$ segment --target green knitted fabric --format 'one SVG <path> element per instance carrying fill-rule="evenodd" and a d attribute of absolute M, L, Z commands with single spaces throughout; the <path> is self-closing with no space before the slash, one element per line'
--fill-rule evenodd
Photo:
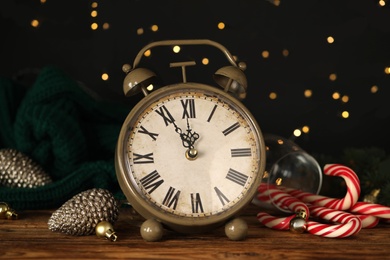
<path fill-rule="evenodd" d="M 57 68 L 51 67 L 45 67 L 41 71 L 33 85 L 26 88 L 7 78 L 0 78 L 0 148 L 13 148 L 21 151 L 43 167 L 53 180 L 54 182 L 38 188 L 18 188 L 0 187 L 0 200 L 8 203 L 13 209 L 46 209 L 60 206 L 76 194 L 90 188 L 106 188 L 118 196 L 122 196 L 115 173 L 114 160 L 114 150 L 121 126 L 129 110 L 123 105 L 98 101 L 94 99 L 81 89 L 79 84 Z"/>

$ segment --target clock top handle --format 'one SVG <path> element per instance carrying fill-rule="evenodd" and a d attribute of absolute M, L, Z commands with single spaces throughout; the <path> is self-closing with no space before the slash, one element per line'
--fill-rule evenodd
<path fill-rule="evenodd" d="M 208 45 L 213 46 L 217 48 L 222 51 L 228 60 L 233 66 L 238 67 L 242 70 L 245 70 L 246 67 L 244 63 L 237 64 L 234 60 L 233 55 L 222 45 L 221 44 L 211 40 L 205 39 L 183 39 L 181 40 L 167 40 L 152 42 L 145 46 L 140 50 L 135 58 L 133 65 L 133 69 L 137 67 L 140 62 L 143 55 L 146 51 L 152 48 L 159 46 L 183 45 Z"/>
<path fill-rule="evenodd" d="M 149 93 L 146 87 L 152 83 L 156 77 L 155 73 L 145 68 L 137 68 L 144 53 L 148 50 L 154 47 L 159 46 L 186 45 L 209 45 L 215 47 L 224 53 L 227 59 L 231 64 L 233 66 L 225 66 L 216 71 L 214 75 L 214 79 L 219 86 L 224 89 L 225 92 L 229 92 L 237 98 L 241 100 L 246 97 L 247 81 L 243 72 L 246 68 L 245 62 L 236 63 L 233 56 L 224 46 L 214 41 L 206 39 L 183 39 L 181 40 L 166 40 L 153 42 L 148 44 L 141 49 L 136 56 L 132 67 L 128 64 L 123 65 L 122 69 L 127 75 L 124 81 L 123 90 L 126 96 L 130 96 L 142 91 L 146 97 Z M 183 74 L 183 82 L 186 82 L 185 74 Z"/>

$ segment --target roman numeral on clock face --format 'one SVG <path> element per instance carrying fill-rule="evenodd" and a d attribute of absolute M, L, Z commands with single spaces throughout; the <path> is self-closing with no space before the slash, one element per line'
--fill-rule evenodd
<path fill-rule="evenodd" d="M 155 169 L 154 171 L 153 171 L 144 177 L 140 179 L 141 184 L 144 186 L 145 190 L 147 190 L 149 194 L 150 194 L 161 185 L 164 181 Z"/>
<path fill-rule="evenodd" d="M 153 140 L 156 140 L 156 138 L 158 135 L 159 134 L 150 132 L 147 130 L 142 126 L 141 126 L 139 131 L 137 132 L 149 135 Z"/>
<path fill-rule="evenodd" d="M 170 187 L 167 192 L 165 197 L 162 203 L 164 205 L 175 210 L 177 206 L 178 201 L 180 196 L 180 190 L 178 190 L 175 194 L 175 188 L 171 187 Z"/>
<path fill-rule="evenodd" d="M 195 213 L 199 213 L 199 211 L 203 213 L 204 212 L 201 199 L 199 193 L 193 194 L 192 192 L 191 194 L 190 193 L 191 197 L 192 212 Z"/>
<path fill-rule="evenodd" d="M 214 187 L 214 189 L 217 195 L 220 200 L 220 202 L 223 204 L 221 205 L 225 205 L 225 204 L 230 202 L 230 200 L 216 187 Z"/>
<path fill-rule="evenodd" d="M 156 113 L 160 115 L 163 119 L 166 126 L 170 125 L 169 124 L 174 122 L 175 121 L 174 119 L 166 107 L 164 105 L 162 106 L 157 110 L 155 110 Z"/>
<path fill-rule="evenodd" d="M 251 152 L 251 148 L 239 148 L 235 149 L 231 149 L 231 156 L 234 157 L 250 157 L 252 155 Z"/>
<path fill-rule="evenodd" d="M 183 113 L 182 118 L 194 118 L 196 117 L 195 110 L 195 100 L 193 99 L 187 99 L 185 100 L 181 100 L 181 103 L 183 107 Z"/>
<path fill-rule="evenodd" d="M 225 136 L 226 136 L 231 133 L 235 130 L 240 127 L 239 123 L 237 122 L 235 123 L 226 129 L 222 131 Z"/>
<path fill-rule="evenodd" d="M 227 174 L 226 179 L 227 179 L 236 183 L 242 186 L 244 186 L 248 179 L 248 176 L 241 173 L 235 170 L 230 168 Z"/>
<path fill-rule="evenodd" d="M 135 165 L 136 164 L 141 164 L 150 163 L 154 163 L 153 153 L 149 153 L 144 155 L 135 153 L 133 153 L 134 157 L 133 161 Z"/>
<path fill-rule="evenodd" d="M 207 120 L 207 122 L 210 122 L 214 114 L 217 107 L 217 105 L 214 105 L 214 106 Z"/>

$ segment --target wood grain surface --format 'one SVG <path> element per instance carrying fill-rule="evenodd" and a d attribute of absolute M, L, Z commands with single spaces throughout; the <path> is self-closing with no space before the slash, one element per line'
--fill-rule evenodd
<path fill-rule="evenodd" d="M 94 234 L 89 236 L 71 236 L 57 232 L 53 232 L 48 229 L 47 222 L 54 210 L 28 211 L 19 212 L 19 220 L 0 220 L 0 259 L 7 259 L 390 259 L 390 224 L 382 224 L 372 229 L 363 229 L 357 235 L 346 238 L 324 238 L 307 233 L 301 234 L 294 234 L 288 231 L 282 231 L 272 230 L 261 225 L 255 217 L 257 209 L 250 208 L 244 214 L 243 218 L 248 222 L 249 230 L 247 239 L 243 241 L 231 241 L 225 235 L 222 227 L 205 234 L 180 234 L 168 231 L 164 235 L 163 239 L 158 242 L 145 242 L 140 235 L 139 227 L 143 220 L 131 214 L 131 208 L 121 208 L 119 218 L 114 227 L 118 238 L 115 243 L 98 237 Z"/>

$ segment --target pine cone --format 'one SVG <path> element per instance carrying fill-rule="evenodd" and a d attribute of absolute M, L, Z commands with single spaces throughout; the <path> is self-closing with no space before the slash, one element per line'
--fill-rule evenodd
<path fill-rule="evenodd" d="M 102 221 L 106 221 L 113 224 L 118 218 L 118 206 L 116 201 L 112 194 L 108 190 L 102 189 L 91 189 L 86 191 L 85 191 L 78 194 L 66 202 L 58 209 L 53 213 L 48 222 L 48 226 L 51 231 L 58 231 L 70 235 L 80 236 L 83 235 L 89 235 L 95 232 L 96 225 Z"/>
<path fill-rule="evenodd" d="M 14 149 L 0 149 L 0 186 L 5 186 L 13 188 L 15 187 L 20 188 L 33 188 L 45 185 L 52 182 L 50 176 L 36 163 L 24 154 Z"/>

